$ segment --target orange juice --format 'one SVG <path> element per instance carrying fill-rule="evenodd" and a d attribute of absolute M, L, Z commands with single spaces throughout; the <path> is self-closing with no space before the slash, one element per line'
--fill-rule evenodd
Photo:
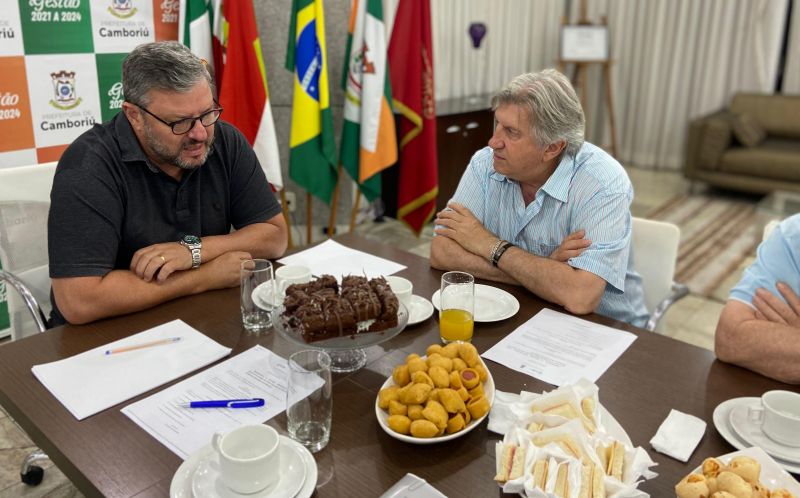
<path fill-rule="evenodd" d="M 470 341 L 473 334 L 474 323 L 473 316 L 470 312 L 459 309 L 447 309 L 440 312 L 440 336 L 443 342 L 462 341 Z"/>

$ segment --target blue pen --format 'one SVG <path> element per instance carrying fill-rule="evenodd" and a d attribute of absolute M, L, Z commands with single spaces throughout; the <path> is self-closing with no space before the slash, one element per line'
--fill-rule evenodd
<path fill-rule="evenodd" d="M 212 400 L 200 401 L 192 401 L 187 404 L 182 406 L 192 408 L 251 408 L 260 407 L 265 405 L 265 400 L 261 398 L 253 398 L 249 399 Z"/>

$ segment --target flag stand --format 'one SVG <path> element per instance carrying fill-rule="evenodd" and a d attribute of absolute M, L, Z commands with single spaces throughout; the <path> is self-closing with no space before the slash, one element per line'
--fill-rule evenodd
<path fill-rule="evenodd" d="M 342 171 L 342 166 L 340 163 L 337 169 L 337 175 L 336 182 L 334 186 L 333 195 L 330 208 L 330 215 L 327 235 L 330 239 L 336 232 L 336 219 L 337 209 L 339 197 L 339 192 L 340 182 Z"/>
<path fill-rule="evenodd" d="M 360 206 L 360 201 L 361 195 L 360 191 L 356 190 L 356 199 L 354 205 L 352 209 L 349 229 L 349 233 L 353 233 L 355 227 L 357 214 L 359 210 Z"/>
<path fill-rule="evenodd" d="M 287 227 L 287 231 L 288 249 L 293 249 L 292 230 L 287 203 L 286 199 L 285 188 L 280 190 L 280 196 L 282 209 L 282 213 L 286 222 Z"/>

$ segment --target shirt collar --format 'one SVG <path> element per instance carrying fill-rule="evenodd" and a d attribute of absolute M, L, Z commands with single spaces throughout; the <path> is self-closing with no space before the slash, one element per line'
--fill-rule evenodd
<path fill-rule="evenodd" d="M 119 144 L 121 155 L 123 162 L 144 162 L 149 170 L 157 174 L 161 170 L 151 163 L 144 152 L 133 129 L 124 112 L 120 111 L 114 118 L 114 125 Z"/>
<path fill-rule="evenodd" d="M 546 193 L 550 196 L 562 202 L 567 202 L 569 188 L 573 174 L 574 164 L 574 158 L 565 154 L 563 155 L 556 169 L 541 188 Z"/>

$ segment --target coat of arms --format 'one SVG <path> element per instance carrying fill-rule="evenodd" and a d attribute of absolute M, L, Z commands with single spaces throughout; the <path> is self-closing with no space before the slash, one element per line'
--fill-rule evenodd
<path fill-rule="evenodd" d="M 81 104 L 82 98 L 76 96 L 75 72 L 69 72 L 62 70 L 56 73 L 51 73 L 54 92 L 54 99 L 49 102 L 53 107 L 62 110 L 70 110 Z"/>

